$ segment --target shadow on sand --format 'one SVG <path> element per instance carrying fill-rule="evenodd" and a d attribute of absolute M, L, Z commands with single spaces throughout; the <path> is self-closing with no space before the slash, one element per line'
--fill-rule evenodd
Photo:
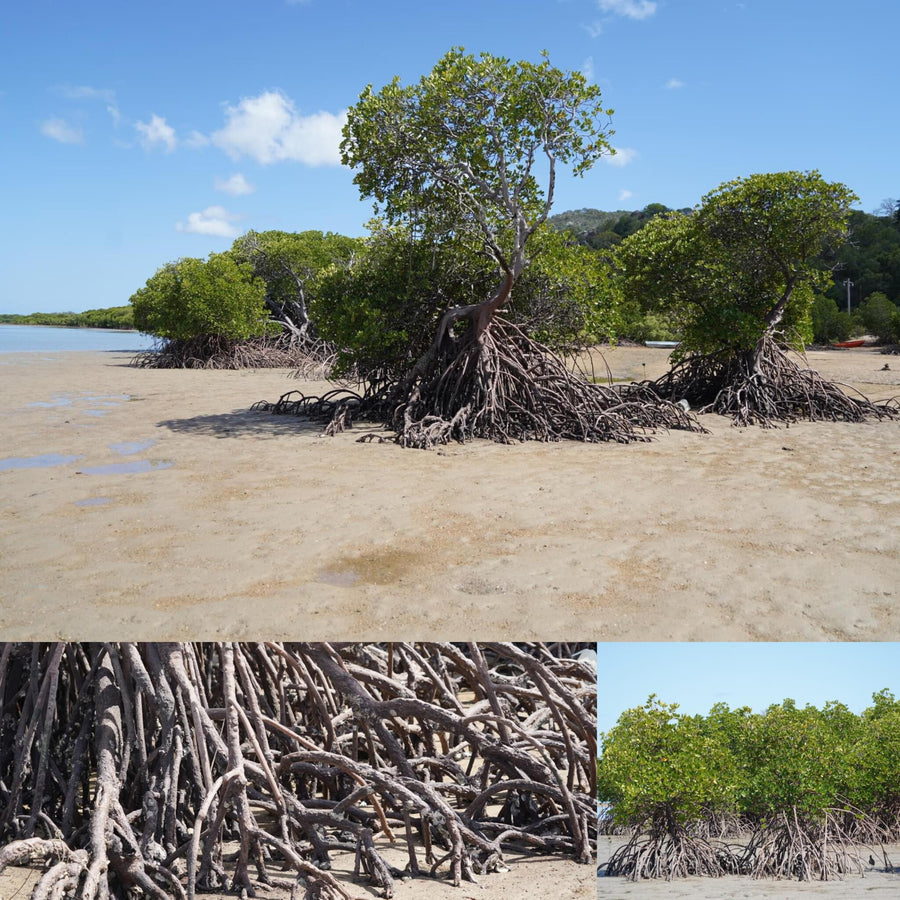
<path fill-rule="evenodd" d="M 286 435 L 323 436 L 323 424 L 293 415 L 275 415 L 269 412 L 246 409 L 239 409 L 232 412 L 158 421 L 157 427 L 166 428 L 175 433 L 205 435 L 219 438 L 252 437 L 269 439 Z M 375 423 L 363 422 L 356 425 L 349 433 L 357 438 L 367 435 L 391 437 L 392 433 Z"/>
<path fill-rule="evenodd" d="M 187 418 L 163 420 L 157 423 L 157 427 L 166 428 L 176 433 L 189 434 L 198 434 L 220 438 L 240 437 L 249 436 L 261 438 L 273 438 L 288 434 L 318 435 L 322 433 L 323 428 L 322 424 L 292 416 L 277 416 L 267 412 L 239 409 L 229 413 L 203 415 Z"/>

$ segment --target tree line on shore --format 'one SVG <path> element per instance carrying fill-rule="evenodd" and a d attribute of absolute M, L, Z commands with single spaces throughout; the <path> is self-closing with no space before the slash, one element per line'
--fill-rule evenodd
<path fill-rule="evenodd" d="M 92 309 L 77 313 L 73 312 L 17 314 L 0 314 L 0 324 L 36 325 L 114 329 L 134 330 L 133 307 L 129 304 L 116 307 Z"/>
<path fill-rule="evenodd" d="M 392 360 L 414 353 L 435 319 L 435 302 L 463 304 L 488 289 L 492 275 L 492 262 L 479 253 L 467 254 L 465 247 L 417 235 L 375 219 L 364 239 L 324 232 L 247 232 L 227 251 L 202 260 L 187 258 L 167 263 L 130 301 L 143 307 L 141 325 L 162 338 L 189 340 L 208 333 L 241 340 L 261 335 L 306 332 L 322 336 L 337 349 L 338 372 L 350 370 L 358 356 L 361 362 Z M 536 238 L 531 265 L 518 285 L 508 313 L 554 347 L 571 347 L 611 341 L 681 340 L 685 328 L 669 299 L 623 291 L 621 281 L 628 246 L 620 246 L 658 217 L 692 215 L 693 209 L 674 210 L 656 202 L 633 212 L 568 211 L 549 218 L 546 229 Z M 886 344 L 900 342 L 900 225 L 895 218 L 850 210 L 846 241 L 810 262 L 824 274 L 794 323 L 804 344 L 827 344 L 865 333 Z M 41 317 L 60 316 L 51 324 L 74 324 L 73 314 L 34 314 Z M 851 281 L 853 298 L 848 312 L 845 281 Z M 108 311 L 126 321 L 123 307 Z"/>
<path fill-rule="evenodd" d="M 601 830 L 610 833 L 623 830 L 630 836 L 609 861 L 605 873 L 633 879 L 693 875 L 749 874 L 758 877 L 826 879 L 859 870 L 881 844 L 900 840 L 900 703 L 887 689 L 874 694 L 872 705 L 858 715 L 839 702 L 801 708 L 789 699 L 760 713 L 719 703 L 706 715 L 687 715 L 653 695 L 644 706 L 625 711 L 612 729 L 601 737 L 601 753 L 598 763 L 598 796 L 601 803 Z"/>

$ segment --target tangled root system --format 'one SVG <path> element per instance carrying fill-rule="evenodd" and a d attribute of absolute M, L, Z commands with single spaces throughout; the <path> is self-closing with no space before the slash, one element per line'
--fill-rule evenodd
<path fill-rule="evenodd" d="M 670 879 L 691 876 L 720 876 L 740 873 L 740 859 L 731 847 L 725 843 L 696 836 L 680 826 L 668 827 L 651 827 L 649 832 L 637 830 L 628 841 L 613 854 L 606 867 L 606 874 L 610 876 L 621 876 L 632 881 L 654 878 Z"/>
<path fill-rule="evenodd" d="M 355 874 L 389 899 L 400 871 L 384 855 L 389 844 L 409 876 L 447 874 L 454 885 L 502 867 L 506 851 L 564 855 L 583 864 L 592 861 L 595 833 L 596 670 L 573 657 L 582 645 L 496 644 L 85 644 L 0 644 L 0 866 L 42 863 L 47 867 L 32 895 L 37 900 L 75 893 L 86 900 L 139 894 L 159 900 L 189 898 L 204 890 L 228 890 L 251 897 L 262 887 L 279 887 L 298 897 L 349 900 L 348 888 L 330 872 L 333 853 L 355 854 Z"/>
<path fill-rule="evenodd" d="M 476 338 L 463 337 L 449 340 L 443 349 L 424 358 L 406 375 L 383 382 L 365 394 L 349 394 L 343 398 L 284 395 L 276 404 L 258 403 L 256 408 L 323 419 L 333 431 L 349 426 L 357 418 L 381 422 L 395 432 L 395 441 L 405 447 L 428 448 L 454 441 L 465 442 L 478 437 L 502 443 L 530 440 L 545 441 L 574 440 L 588 442 L 613 441 L 623 443 L 648 440 L 653 432 L 663 429 L 704 430 L 678 404 L 662 399 L 648 386 L 621 387 L 601 384 L 568 367 L 566 363 L 515 325 L 498 318 Z"/>
<path fill-rule="evenodd" d="M 900 415 L 900 408 L 895 401 L 875 403 L 861 395 L 851 396 L 838 384 L 828 381 L 809 367 L 798 365 L 771 336 L 763 338 L 756 350 L 741 354 L 726 352 L 688 357 L 655 382 L 647 384 L 661 396 L 674 400 L 684 399 L 701 412 L 713 412 L 732 418 L 735 425 L 744 426 L 755 424 L 767 427 L 799 420 L 819 420 L 861 422 L 870 419 L 894 418 Z"/>
<path fill-rule="evenodd" d="M 822 822 L 810 823 L 802 820 L 794 810 L 787 813 L 780 813 L 764 826 L 757 829 L 745 852 L 741 869 L 755 878 L 775 877 L 802 880 L 829 880 L 842 877 L 852 871 L 863 873 L 863 852 L 861 846 L 849 837 L 841 825 L 839 816 L 829 813 Z"/>
<path fill-rule="evenodd" d="M 331 372 L 338 353 L 332 345 L 320 340 L 302 338 L 286 333 L 241 340 L 235 340 L 219 335 L 203 335 L 185 340 L 181 339 L 163 340 L 157 348 L 137 354 L 131 364 L 140 368 L 189 368 L 212 369 L 291 368 L 299 378 L 327 378 Z"/>

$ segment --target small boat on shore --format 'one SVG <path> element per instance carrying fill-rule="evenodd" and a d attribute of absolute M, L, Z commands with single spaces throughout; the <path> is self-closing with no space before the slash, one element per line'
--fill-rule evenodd
<path fill-rule="evenodd" d="M 856 348 L 864 345 L 865 341 L 864 339 L 858 339 L 856 340 L 851 340 L 840 342 L 836 342 L 832 344 L 832 347 L 840 349 Z"/>
<path fill-rule="evenodd" d="M 680 343 L 679 341 L 644 341 L 645 346 L 653 348 L 659 348 L 672 349 L 678 347 Z"/>

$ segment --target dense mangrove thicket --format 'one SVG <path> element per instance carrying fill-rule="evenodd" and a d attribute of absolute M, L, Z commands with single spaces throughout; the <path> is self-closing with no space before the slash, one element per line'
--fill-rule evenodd
<path fill-rule="evenodd" d="M 886 690 L 873 695 L 873 705 L 858 715 L 836 701 L 821 708 L 797 706 L 790 699 L 761 713 L 717 703 L 707 716 L 687 716 L 652 696 L 645 706 L 627 711 L 603 738 L 598 768 L 598 797 L 604 803 L 602 820 L 606 829 L 630 829 L 630 838 L 611 858 L 605 872 L 630 879 L 729 874 L 823 880 L 862 870 L 863 862 L 884 843 L 900 839 L 900 703 Z"/>
<path fill-rule="evenodd" d="M 299 896 L 349 899 L 348 886 L 331 872 L 334 854 L 355 856 L 355 876 L 391 898 L 396 877 L 447 877 L 456 885 L 503 868 L 506 853 L 559 854 L 584 864 L 592 861 L 595 834 L 596 666 L 579 658 L 587 644 L 325 644 L 321 643 L 0 644 L 0 865 L 45 865 L 33 896 L 190 898 L 205 890 L 224 890 L 251 897 L 265 885 Z"/>

